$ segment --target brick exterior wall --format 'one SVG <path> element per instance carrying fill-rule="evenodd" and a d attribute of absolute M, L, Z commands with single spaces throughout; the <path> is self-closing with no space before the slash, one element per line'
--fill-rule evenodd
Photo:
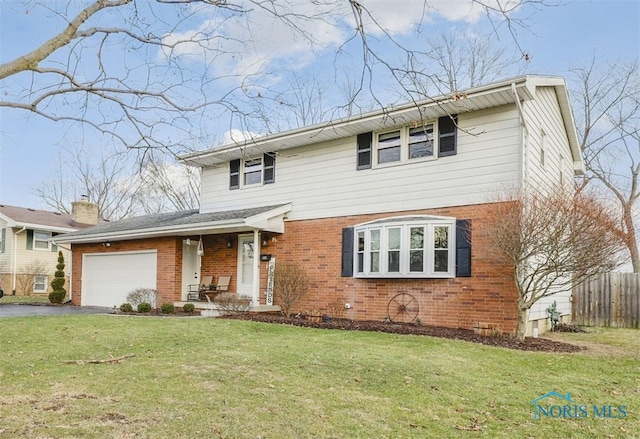
<path fill-rule="evenodd" d="M 260 252 L 271 254 L 277 262 L 296 261 L 303 265 L 311 280 L 309 294 L 294 307 L 294 311 L 305 313 L 315 309 L 325 314 L 359 320 L 382 320 L 389 314 L 388 305 L 391 298 L 399 293 L 410 293 L 420 305 L 418 317 L 423 324 L 472 329 L 476 322 L 489 323 L 507 334 L 515 331 L 517 316 L 517 294 L 513 278 L 513 268 L 507 261 L 495 254 L 483 234 L 483 205 L 438 209 L 286 222 L 284 234 L 278 235 Z M 342 228 L 377 219 L 412 214 L 448 216 L 472 221 L 472 276 L 449 279 L 362 279 L 341 277 Z M 187 237 L 176 237 L 117 242 L 112 242 L 110 247 L 104 247 L 100 244 L 73 244 L 73 304 L 80 304 L 81 290 L 82 253 L 92 253 L 156 249 L 158 253 L 157 289 L 160 295 L 160 303 L 182 300 L 182 240 Z M 237 239 L 235 235 L 222 234 L 203 237 L 204 255 L 202 259 L 201 275 L 232 275 L 229 291 L 237 291 Z M 260 303 L 264 304 L 267 279 L 267 262 L 260 262 Z M 351 309 L 344 309 L 345 303 L 350 303 Z M 233 243 L 231 248 L 226 247 L 229 240 Z M 278 298 L 276 294 L 273 301 L 278 305 Z"/>

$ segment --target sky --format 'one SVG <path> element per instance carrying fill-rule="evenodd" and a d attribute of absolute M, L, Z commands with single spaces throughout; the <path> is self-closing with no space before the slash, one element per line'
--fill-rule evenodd
<path fill-rule="evenodd" d="M 347 18 L 332 18 L 307 24 L 307 30 L 317 36 L 317 45 L 311 51 L 305 42 L 295 38 L 259 14 L 252 24 L 251 47 L 238 43 L 246 33 L 247 24 L 223 15 L 208 15 L 195 11 L 188 18 L 186 27 L 166 37 L 168 41 L 179 39 L 197 30 L 205 32 L 214 27 L 236 38 L 217 42 L 227 53 L 202 62 L 207 56 L 200 47 L 183 46 L 181 56 L 192 58 L 193 72 L 206 66 L 218 79 L 220 89 L 238 87 L 238 77 L 221 78 L 227 74 L 267 72 L 258 84 L 277 88 L 292 67 L 301 73 L 301 82 L 307 72 L 326 72 L 326 77 L 336 73 L 329 65 L 334 60 L 337 47 L 348 47 L 349 23 Z M 545 7 L 531 12 L 526 22 L 528 30 L 518 29 L 517 41 L 530 60 L 520 67 L 520 72 L 566 76 L 570 68 L 587 64 L 595 52 L 609 60 L 632 60 L 640 58 L 640 0 L 575 0 L 553 7 Z M 0 108 L 0 204 L 34 208 L 48 208 L 34 193 L 36 187 L 55 177 L 57 158 L 62 148 L 72 143 L 80 143 L 85 148 L 99 152 L 104 140 L 86 127 L 49 121 L 23 110 Z M 411 17 L 422 8 L 422 0 L 361 0 L 362 4 L 371 9 L 387 32 L 402 42 L 410 42 L 427 32 L 451 28 L 459 32 L 488 32 L 490 25 L 480 10 L 469 10 L 469 0 L 433 0 L 429 2 L 441 11 L 427 16 L 418 28 Z M 60 17 L 47 17 L 40 9 L 24 6 L 22 0 L 0 0 L 0 65 L 35 48 L 62 26 Z M 212 148 L 211 139 L 227 139 L 230 131 L 248 129 L 217 109 L 201 126 L 206 133 L 193 136 L 194 149 Z M 29 76 L 9 81 L 0 81 L 1 100 L 29 82 Z M 52 8 L 68 4 L 73 11 L 81 1 L 50 0 Z M 172 123 L 167 123 L 162 129 L 165 136 L 172 137 Z M 130 66 L 139 54 L 123 54 Z M 145 53 L 153 57 L 163 57 L 162 53 Z M 511 43 L 502 31 L 503 44 Z M 374 33 L 371 42 L 383 35 Z M 384 90 L 385 83 L 373 84 Z M 57 105 L 75 105 L 65 101 Z"/>

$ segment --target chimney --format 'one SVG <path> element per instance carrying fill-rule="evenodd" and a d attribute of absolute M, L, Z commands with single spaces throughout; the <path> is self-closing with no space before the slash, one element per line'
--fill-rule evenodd
<path fill-rule="evenodd" d="M 89 202 L 88 196 L 82 195 L 79 201 L 72 202 L 72 220 L 78 223 L 96 225 L 98 222 L 98 216 L 99 208 L 98 204 L 93 203 Z"/>

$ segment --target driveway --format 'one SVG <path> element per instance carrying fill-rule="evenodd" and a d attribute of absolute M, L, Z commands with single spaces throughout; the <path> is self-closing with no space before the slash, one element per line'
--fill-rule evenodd
<path fill-rule="evenodd" d="M 2 304 L 0 298 L 0 318 L 9 317 L 47 316 L 56 316 L 76 314 L 107 314 L 115 312 L 112 308 L 93 307 L 84 307 L 65 305 L 59 305 L 55 306 L 51 305 L 39 305 L 17 304 Z"/>

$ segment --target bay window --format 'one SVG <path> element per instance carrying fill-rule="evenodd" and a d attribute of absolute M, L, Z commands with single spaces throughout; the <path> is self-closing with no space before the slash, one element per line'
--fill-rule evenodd
<path fill-rule="evenodd" d="M 439 277 L 443 278 L 455 276 L 455 233 L 456 221 L 452 218 L 423 217 L 399 217 L 375 221 L 354 227 L 354 257 L 355 277 Z"/>

